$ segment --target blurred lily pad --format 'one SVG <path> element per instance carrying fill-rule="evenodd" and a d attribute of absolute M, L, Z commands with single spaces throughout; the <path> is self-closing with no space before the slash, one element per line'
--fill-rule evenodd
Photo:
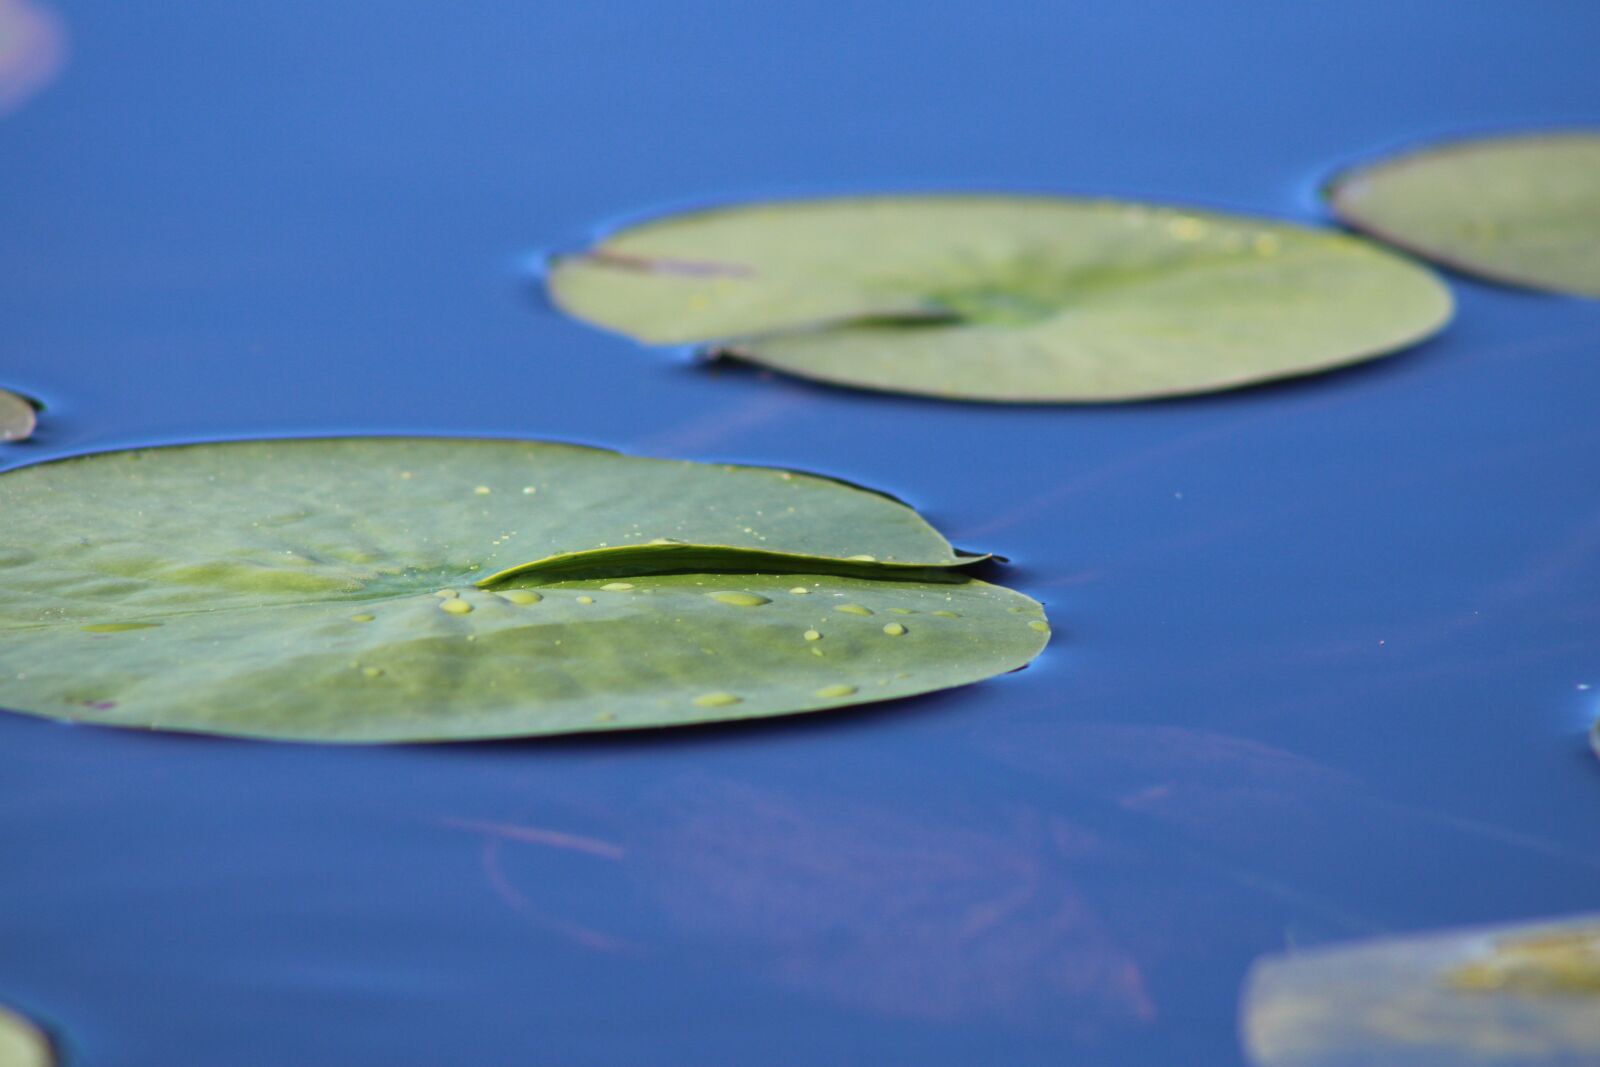
<path fill-rule="evenodd" d="M 48 1038 L 36 1027 L 24 1018 L 0 1006 L 0 1067 L 49 1067 L 56 1062 Z"/>
<path fill-rule="evenodd" d="M 1328 190 L 1329 202 L 1342 220 L 1377 237 L 1464 272 L 1511 284 L 1600 297 L 1600 132 L 1573 132 L 1495 137 L 1428 148 L 1355 169 L 1336 178 Z"/>
<path fill-rule="evenodd" d="M 1043 646 L 1049 629 L 1033 600 L 957 572 L 964 558 L 908 507 L 879 494 L 798 472 L 641 459 L 587 448 L 531 442 L 360 438 L 199 445 L 109 453 L 27 467 L 0 476 L 0 555 L 0 705 L 28 713 L 116 725 L 281 738 L 348 741 L 444 740 L 682 724 L 832 708 L 961 685 L 1025 665 Z"/>
<path fill-rule="evenodd" d="M 867 389 L 988 401 L 1044 402 L 1133 400 L 1210 391 L 1320 371 L 1393 352 L 1437 332 L 1452 314 L 1449 293 L 1430 272 L 1358 238 L 1272 221 L 1128 202 L 1037 196 L 915 195 L 749 204 L 665 218 L 612 233 L 588 250 L 555 260 L 547 282 L 554 302 L 570 314 L 650 344 L 694 343 L 796 375 Z"/>
<path fill-rule="evenodd" d="M 1576 1065 L 1600 1062 L 1600 914 L 1553 922 L 1495 927 L 1372 942 L 1260 960 L 1248 979 L 1242 1015 L 1245 1046 L 1256 1064 L 1266 1067 L 1454 1067 L 1464 1064 L 1529 1065 Z"/>
<path fill-rule="evenodd" d="M 25 440 L 33 434 L 37 422 L 36 406 L 26 398 L 4 389 L 0 389 L 0 442 L 9 442 Z"/>

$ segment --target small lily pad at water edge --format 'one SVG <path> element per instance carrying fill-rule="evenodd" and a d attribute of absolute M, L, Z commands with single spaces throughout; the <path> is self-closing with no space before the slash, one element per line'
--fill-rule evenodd
<path fill-rule="evenodd" d="M 1459 270 L 1507 283 L 1600 297 L 1600 131 L 1499 137 L 1444 145 L 1390 159 L 1338 176 L 1327 195 L 1335 212 L 1345 221 L 1384 240 Z"/>
<path fill-rule="evenodd" d="M 1265 220 L 1124 202 L 1038 196 L 918 195 L 752 204 L 665 218 L 613 233 L 588 251 L 557 259 L 548 278 L 552 299 L 572 315 L 652 344 L 710 343 L 747 360 L 805 377 L 870 389 L 976 400 L 1029 402 L 1130 400 L 1210 391 L 1315 372 L 1383 355 L 1419 341 L 1441 328 L 1452 312 L 1449 294 L 1428 271 L 1358 238 Z"/>
<path fill-rule="evenodd" d="M 530 442 L 421 439 L 338 439 L 197 445 L 104 454 L 16 469 L 0 479 L 0 708 L 96 723 L 254 736 L 347 741 L 444 740 L 680 724 L 827 709 L 961 685 L 1026 665 L 1046 642 L 1048 626 L 1033 600 L 961 574 L 965 558 L 908 507 L 875 493 L 797 472 L 640 459 L 587 448 Z"/>
<path fill-rule="evenodd" d="M 1492 1064 L 1508 1067 L 1600 1064 L 1600 914 L 1557 922 L 1497 927 L 1380 941 L 1265 959 L 1255 965 L 1246 988 L 1242 1019 L 1246 1049 L 1259 1067 L 1459 1067 L 1464 1064 Z"/>
<path fill-rule="evenodd" d="M 0 1006 L 0 1067 L 50 1067 L 55 1061 L 48 1039 L 36 1027 L 20 1016 Z"/>
<path fill-rule="evenodd" d="M 36 426 L 37 417 L 34 405 L 25 398 L 0 388 L 0 442 L 8 442 L 24 440 L 31 436 Z"/>

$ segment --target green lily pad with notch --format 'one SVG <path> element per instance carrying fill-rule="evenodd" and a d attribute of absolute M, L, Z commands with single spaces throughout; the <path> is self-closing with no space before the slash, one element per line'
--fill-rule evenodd
<path fill-rule="evenodd" d="M 0 442 L 12 442 L 24 440 L 30 437 L 34 431 L 37 423 L 37 410 L 34 404 L 24 397 L 4 389 L 0 389 Z"/>
<path fill-rule="evenodd" d="M 1459 142 L 1427 148 L 1350 170 L 1334 179 L 1327 192 L 1328 202 L 1341 220 L 1378 238 L 1457 270 L 1500 282 L 1600 298 L 1600 131 L 1513 135 Z"/>
<path fill-rule="evenodd" d="M 1048 628 L 1035 601 L 960 573 L 963 557 L 908 507 L 880 494 L 799 472 L 643 459 L 575 446 L 513 441 L 354 438 L 197 445 L 108 453 L 26 467 L 0 475 L 0 511 L 17 518 L 0 531 L 0 707 L 51 717 L 133 727 L 323 741 L 454 740 L 682 724 L 827 709 L 962 685 L 1026 665 L 1045 644 Z"/>
<path fill-rule="evenodd" d="M 56 1062 L 49 1040 L 44 1033 L 26 1019 L 4 1007 L 0 1007 L 0 1067 L 51 1067 Z"/>
<path fill-rule="evenodd" d="M 1463 1064 L 1538 1067 L 1600 1063 L 1600 914 L 1555 921 L 1501 926 L 1381 940 L 1263 959 L 1256 963 L 1247 981 L 1242 1014 L 1243 1040 L 1253 1062 L 1261 1067 L 1459 1067 Z"/>
<path fill-rule="evenodd" d="M 586 251 L 555 259 L 547 281 L 554 304 L 579 318 L 651 344 L 698 344 L 791 374 L 865 389 L 973 400 L 1023 402 L 1125 401 L 1206 392 L 1321 371 L 1394 352 L 1436 333 L 1451 316 L 1451 297 L 1430 271 L 1359 238 L 1274 221 L 1130 202 L 1038 196 L 917 195 L 844 198 L 732 206 L 659 219 L 613 233 Z"/>

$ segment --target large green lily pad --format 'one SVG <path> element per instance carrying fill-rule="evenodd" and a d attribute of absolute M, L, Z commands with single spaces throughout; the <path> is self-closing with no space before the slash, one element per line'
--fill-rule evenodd
<path fill-rule="evenodd" d="M 37 1028 L 22 1017 L 0 1006 L 0 1067 L 49 1067 L 56 1062 L 48 1038 Z"/>
<path fill-rule="evenodd" d="M 1319 371 L 1393 352 L 1438 331 L 1452 314 L 1449 293 L 1430 272 L 1359 238 L 1266 220 L 1125 202 L 1038 196 L 924 195 L 867 197 L 743 205 L 665 218 L 612 233 L 587 251 L 558 258 L 547 279 L 554 303 L 574 316 L 652 344 L 710 343 L 726 353 L 804 377 L 870 389 L 989 401 L 1117 401 L 1204 392 Z"/>
<path fill-rule="evenodd" d="M 1574 132 L 1499 137 L 1449 144 L 1399 156 L 1340 175 L 1329 187 L 1328 200 L 1341 219 L 1380 238 L 1461 271 L 1512 284 L 1600 297 L 1600 132 Z"/>
<path fill-rule="evenodd" d="M 443 740 L 681 724 L 830 708 L 962 685 L 1027 664 L 1045 643 L 1047 626 L 1033 600 L 960 574 L 963 557 L 908 507 L 879 494 L 797 472 L 640 459 L 592 449 L 542 443 L 397 438 L 246 442 L 108 453 L 20 469 L 0 476 L 0 706 L 35 714 L 118 725 L 270 737 L 347 741 Z"/>
<path fill-rule="evenodd" d="M 1586 1066 L 1600 1061 L 1600 914 L 1549 923 L 1505 926 L 1380 941 L 1265 959 L 1256 964 L 1247 983 L 1242 1020 L 1246 1050 L 1260 1067 L 1459 1067 L 1464 1064 Z"/>

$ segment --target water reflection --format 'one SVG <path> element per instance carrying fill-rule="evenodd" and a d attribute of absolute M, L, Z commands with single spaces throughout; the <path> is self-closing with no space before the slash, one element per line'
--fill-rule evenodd
<path fill-rule="evenodd" d="M 656 813 L 655 825 L 641 819 L 607 839 L 526 824 L 452 820 L 455 827 L 485 838 L 485 871 L 497 897 L 556 935 L 602 951 L 665 955 L 686 941 L 703 964 L 715 963 L 876 1016 L 944 1022 L 1000 1022 L 1060 1028 L 1086 1036 L 1109 1026 L 1149 1023 L 1158 1013 L 1139 961 L 1106 921 L 1079 877 L 1122 862 L 1093 834 L 1065 819 L 1018 807 L 999 822 L 947 803 L 913 816 L 866 799 L 693 776 L 650 790 L 633 801 Z M 594 905 L 618 897 L 617 879 L 644 911 Z"/>
<path fill-rule="evenodd" d="M 55 79 L 64 64 L 66 56 L 66 34 L 61 20 L 52 12 L 29 0 L 0 0 L 0 116 L 16 109 Z"/>

